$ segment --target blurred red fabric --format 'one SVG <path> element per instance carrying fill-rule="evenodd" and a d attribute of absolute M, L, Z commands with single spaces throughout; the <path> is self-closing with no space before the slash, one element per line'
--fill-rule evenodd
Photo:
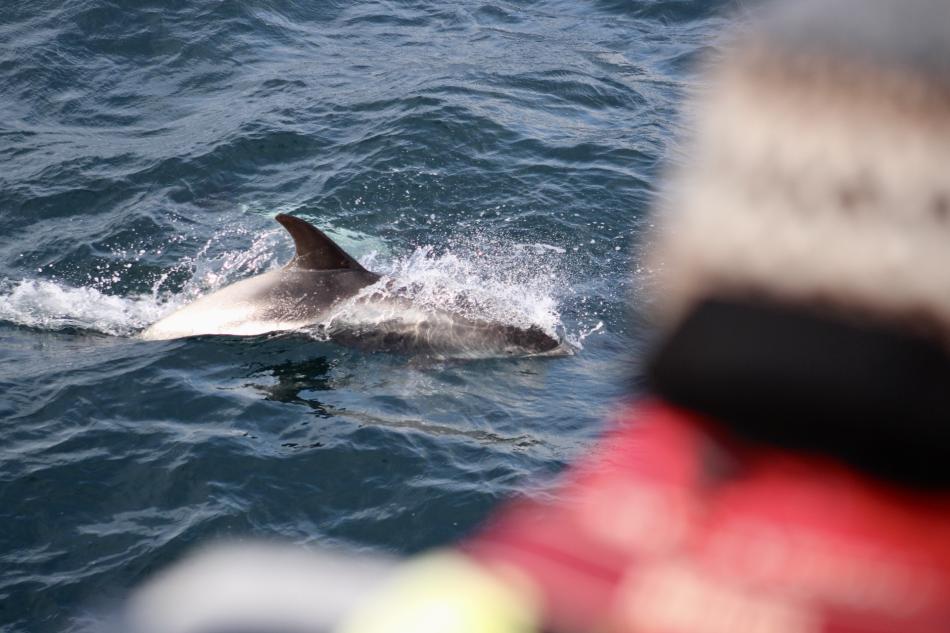
<path fill-rule="evenodd" d="M 721 431 L 714 421 L 654 400 L 628 406 L 596 449 L 569 472 L 554 501 L 517 500 L 465 545 L 465 550 L 486 565 L 527 578 L 541 596 L 546 629 L 562 632 L 606 631 L 632 633 L 944 633 L 950 630 L 950 494 L 918 491 L 875 480 L 834 461 L 746 443 Z"/>

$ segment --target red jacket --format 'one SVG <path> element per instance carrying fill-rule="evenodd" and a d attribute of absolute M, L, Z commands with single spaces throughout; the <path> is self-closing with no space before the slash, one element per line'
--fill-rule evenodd
<path fill-rule="evenodd" d="M 828 458 L 805 456 L 743 442 L 721 430 L 717 423 L 657 400 L 629 407 L 597 449 L 577 466 L 554 501 L 525 501 L 514 504 L 467 545 L 467 551 L 489 566 L 515 570 L 529 579 L 541 595 L 546 624 L 553 631 L 611 631 L 637 633 L 944 633 L 950 630 L 950 493 L 920 492 L 876 481 Z"/>

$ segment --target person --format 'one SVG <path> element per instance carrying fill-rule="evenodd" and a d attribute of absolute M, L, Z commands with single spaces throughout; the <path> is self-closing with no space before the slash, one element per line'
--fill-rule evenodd
<path fill-rule="evenodd" d="M 342 633 L 506 633 L 540 631 L 573 633 L 944 633 L 950 628 L 950 4 L 939 0 L 804 0 L 775 9 L 743 30 L 710 67 L 694 108 L 686 161 L 671 174 L 656 212 L 658 231 L 647 239 L 658 344 L 646 364 L 650 393 L 624 405 L 598 445 L 568 472 L 553 496 L 514 500 L 460 546 L 385 567 L 368 599 L 345 610 L 331 627 Z"/>
<path fill-rule="evenodd" d="M 595 450 L 572 469 L 552 501 L 516 500 L 456 552 L 409 564 L 405 578 L 352 618 L 345 633 L 392 631 L 530 631 L 648 633 L 934 633 L 950 631 L 950 4 L 934 0 L 849 0 L 833 3 L 809 1 L 778 8 L 741 34 L 715 65 L 696 105 L 695 135 L 657 213 L 659 231 L 649 240 L 659 343 L 647 367 L 652 393 L 628 405 Z"/>

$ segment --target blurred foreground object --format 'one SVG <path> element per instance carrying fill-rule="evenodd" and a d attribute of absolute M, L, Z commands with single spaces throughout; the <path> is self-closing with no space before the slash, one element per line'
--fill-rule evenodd
<path fill-rule="evenodd" d="M 506 508 L 456 553 L 435 554 L 399 568 L 337 630 L 347 633 L 427 631 L 512 633 L 531 630 L 572 633 L 945 633 L 950 630 L 950 3 L 936 0 L 793 2 L 741 36 L 711 73 L 708 89 L 696 105 L 696 135 L 687 160 L 672 177 L 650 254 L 658 274 L 655 304 L 660 340 L 649 367 L 652 395 L 624 409 L 597 448 L 570 471 L 555 501 L 519 500 Z"/>
<path fill-rule="evenodd" d="M 315 633 L 331 630 L 341 618 L 363 602 L 366 594 L 377 590 L 391 577 L 393 562 L 385 558 L 329 552 L 309 551 L 301 548 L 267 543 L 235 544 L 210 547 L 163 572 L 137 590 L 121 615 L 123 620 L 115 626 L 117 633 Z"/>

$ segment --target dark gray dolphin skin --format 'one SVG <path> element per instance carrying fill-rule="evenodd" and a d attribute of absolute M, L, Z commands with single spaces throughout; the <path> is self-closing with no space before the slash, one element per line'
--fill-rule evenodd
<path fill-rule="evenodd" d="M 341 343 L 381 350 L 434 351 L 477 356 L 550 353 L 561 347 L 560 342 L 536 326 L 525 328 L 470 319 L 444 311 L 419 309 L 404 299 L 395 298 L 382 291 L 358 300 L 355 320 L 351 309 L 348 319 L 334 319 L 334 308 L 380 280 L 380 275 L 367 270 L 322 232 L 304 220 L 280 213 L 275 219 L 289 232 L 295 243 L 296 254 L 285 267 L 240 281 L 190 304 L 152 325 L 140 335 L 145 339 L 160 340 L 202 335 L 254 335 L 316 326 L 326 337 Z"/>

